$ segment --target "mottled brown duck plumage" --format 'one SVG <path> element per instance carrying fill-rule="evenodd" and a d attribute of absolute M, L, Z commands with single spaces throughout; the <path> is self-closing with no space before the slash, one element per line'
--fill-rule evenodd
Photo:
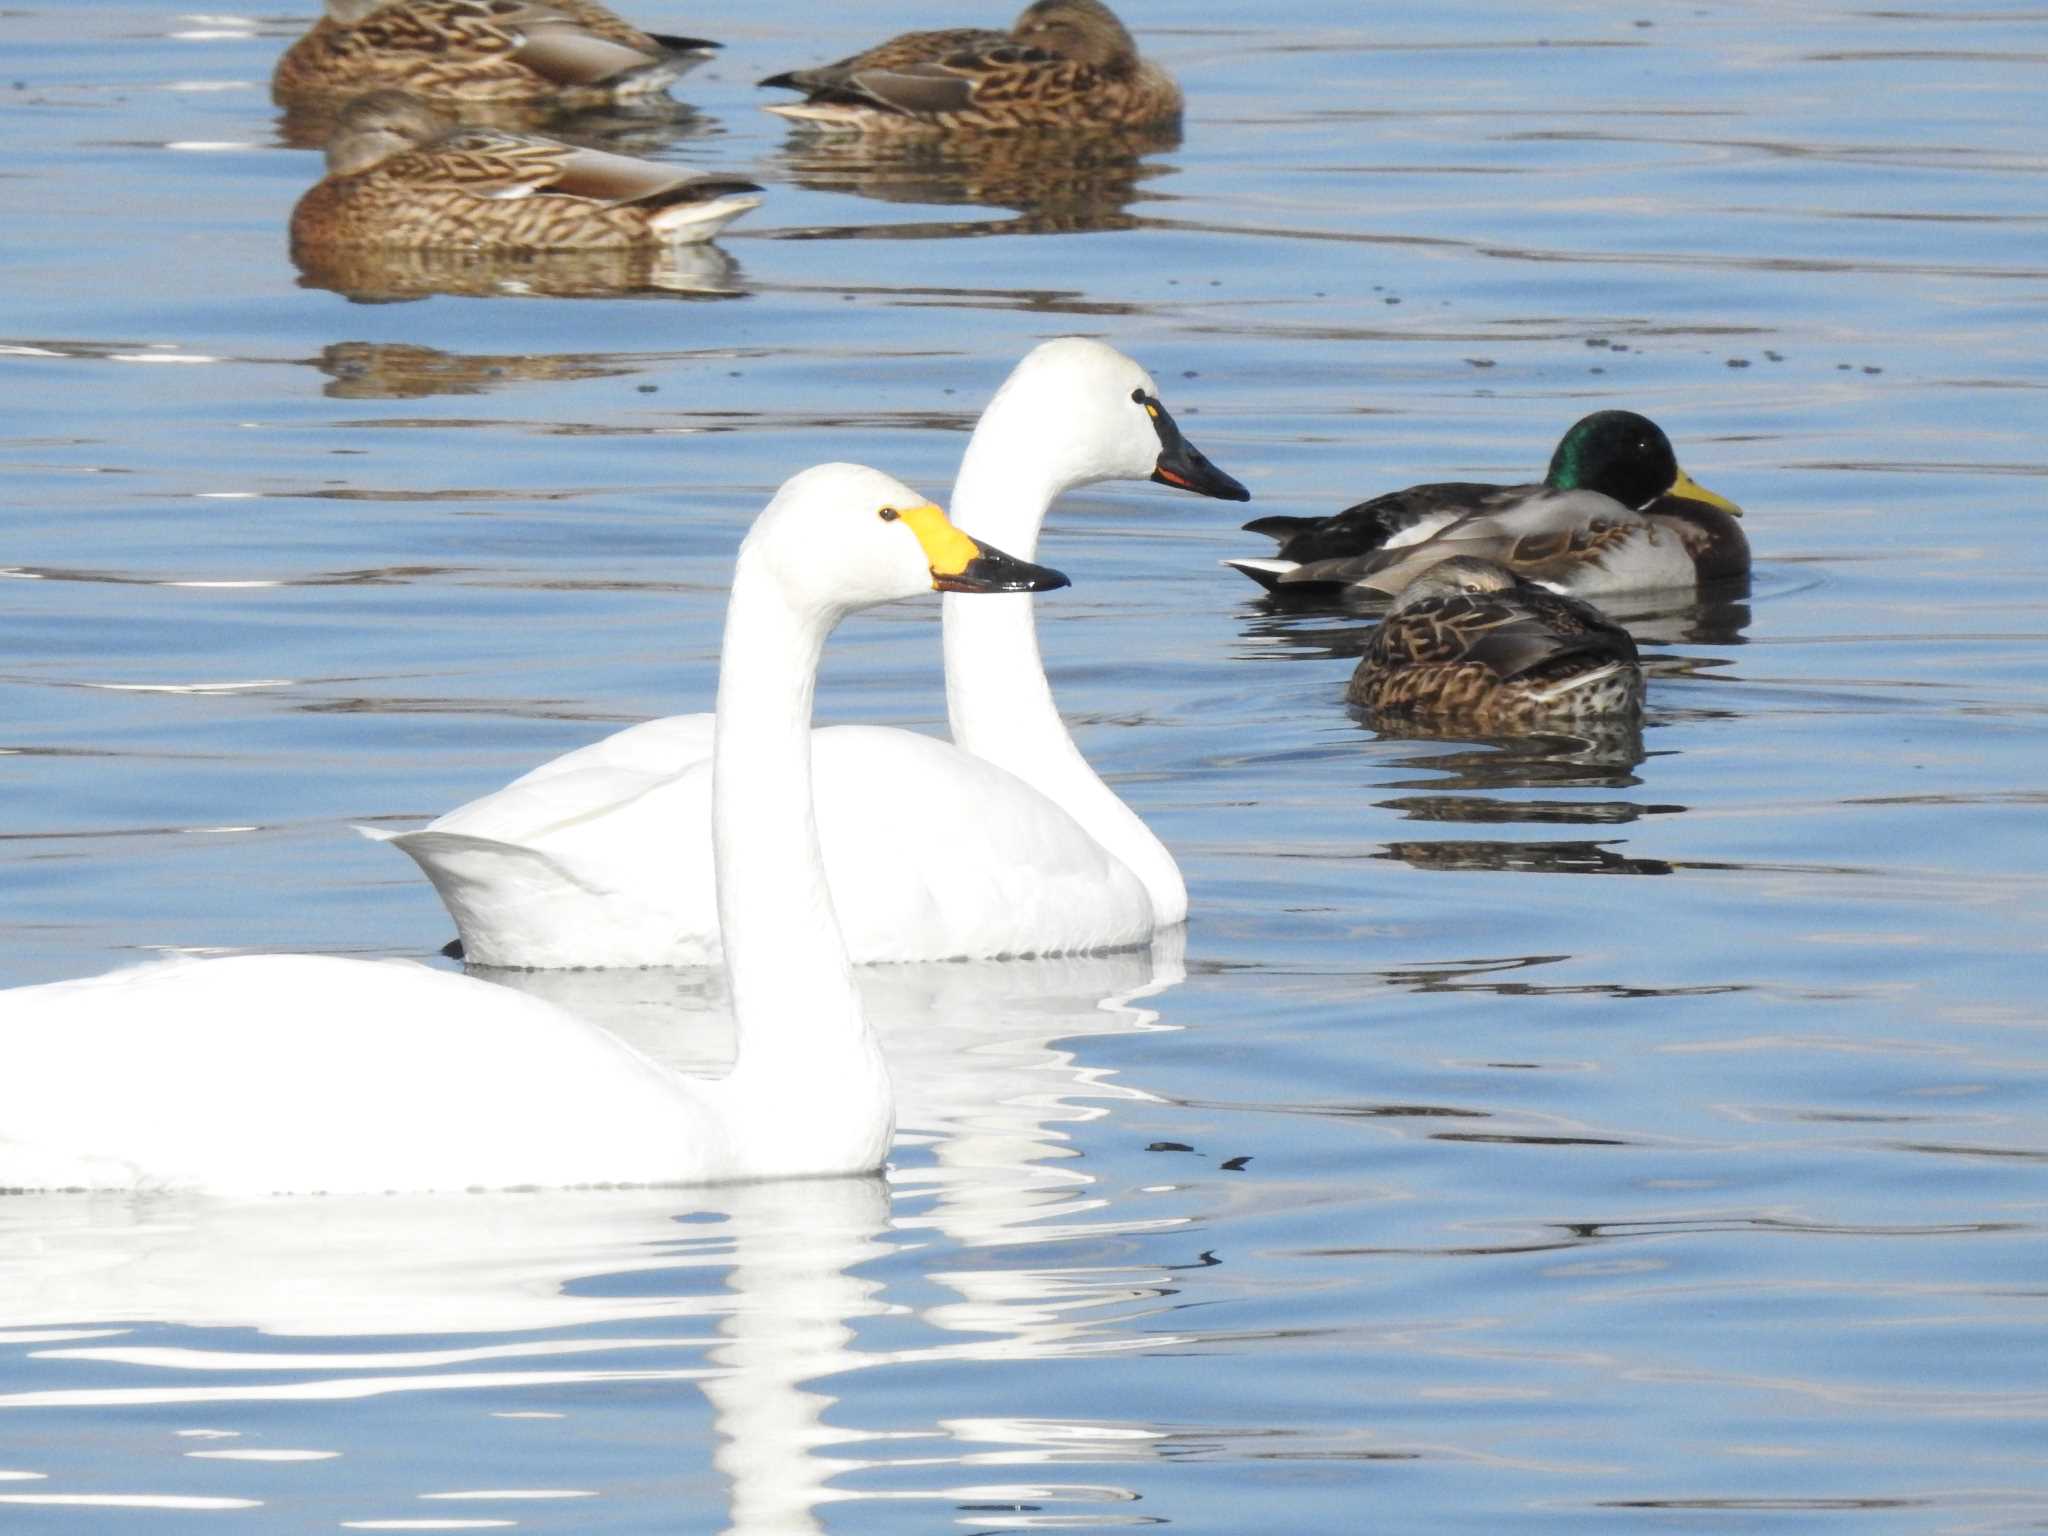
<path fill-rule="evenodd" d="M 1183 108 L 1179 88 L 1164 70 L 1140 58 L 1128 30 L 1100 0 L 1038 0 L 1023 11 L 1009 31 L 961 29 L 906 33 L 837 63 L 774 75 L 760 84 L 803 91 L 805 100 L 767 109 L 810 126 L 857 132 L 978 131 L 1126 128 L 1174 122 Z"/>
<path fill-rule="evenodd" d="M 1742 509 L 1685 475 L 1665 432 L 1634 411 L 1606 410 L 1582 418 L 1561 438 L 1543 482 L 1518 485 L 1454 482 L 1418 485 L 1378 496 L 1326 517 L 1266 517 L 1244 526 L 1281 542 L 1275 557 L 1226 561 L 1276 594 L 1310 596 L 1349 588 L 1391 595 L 1446 557 L 1468 554 L 1494 560 L 1523 576 L 1581 595 L 1687 587 L 1748 573 L 1751 552 L 1738 522 Z"/>
<path fill-rule="evenodd" d="M 273 97 L 283 103 L 352 96 L 380 87 L 402 88 L 433 99 L 460 103 L 556 100 L 567 105 L 658 92 L 718 46 L 705 40 L 645 32 L 589 0 L 329 0 L 326 14 L 285 52 L 273 73 Z"/>
<path fill-rule="evenodd" d="M 1481 728 L 1514 727 L 1640 711 L 1643 683 L 1634 640 L 1589 604 L 1542 588 L 1489 561 L 1467 556 L 1442 561 L 1413 580 L 1376 630 L 1348 688 L 1348 699 L 1377 715 L 1446 719 Z"/>
<path fill-rule="evenodd" d="M 743 179 L 685 171 L 670 165 L 571 146 L 543 137 L 459 126 L 409 93 L 387 89 L 359 98 L 342 111 L 327 150 L 329 174 L 300 200 L 290 223 L 294 249 L 363 246 L 433 249 L 600 251 L 685 244 L 708 239 L 733 218 L 758 204 L 759 185 Z"/>
<path fill-rule="evenodd" d="M 1166 173 L 1149 155 L 1179 147 L 1178 125 L 1065 133 L 871 135 L 794 133 L 777 156 L 778 178 L 814 190 L 855 193 L 875 201 L 1015 210 L 1017 217 L 1000 222 L 982 218 L 921 226 L 970 234 L 1098 231 L 1133 227 L 1139 217 L 1129 209 L 1149 179 Z"/>

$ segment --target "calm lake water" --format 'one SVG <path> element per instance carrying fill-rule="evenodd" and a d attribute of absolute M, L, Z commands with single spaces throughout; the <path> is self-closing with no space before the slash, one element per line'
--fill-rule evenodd
<path fill-rule="evenodd" d="M 1191 101 L 1184 135 L 1133 154 L 891 158 L 791 139 L 749 82 L 915 24 L 1001 20 L 992 9 L 637 6 L 639 19 L 727 41 L 663 116 L 583 123 L 588 136 L 767 183 L 767 201 L 716 247 L 615 297 L 562 297 L 577 275 L 441 273 L 324 274 L 292 267 L 283 222 L 317 165 L 264 86 L 311 1 L 289 14 L 198 13 L 167 4 L 24 5 L 0 13 L 0 201 L 7 210 L 0 374 L 0 984 L 89 973 L 170 951 L 278 948 L 432 958 L 450 925 L 409 864 L 348 830 L 432 815 L 623 722 L 705 706 L 732 549 L 775 483 L 814 461 L 867 461 L 943 494 L 980 403 L 1035 340 L 1091 333 L 1145 361 L 1192 439 L 1254 489 L 1249 510 L 1125 485 L 1063 502 L 1041 547 L 1076 583 L 1040 605 L 1054 685 L 1085 749 L 1181 855 L 1195 903 L 1184 946 L 1069 963 L 902 968 L 868 978 L 902 1084 L 905 1130 L 887 1178 L 747 1189 L 379 1201 L 0 1200 L 0 1528 L 11 1533 L 511 1529 L 538 1532 L 1460 1531 L 2011 1532 L 2048 1528 L 2048 1030 L 2042 1022 L 2048 619 L 2039 528 L 2048 476 L 2048 15 L 2037 3 L 1890 9 L 1592 0 L 1548 6 L 1124 5 Z M 1744 504 L 1759 566 L 1746 600 L 1636 616 L 1655 660 L 1645 727 L 1617 738 L 1447 742 L 1376 734 L 1341 702 L 1366 616 L 1275 611 L 1219 559 L 1265 549 L 1242 515 L 1321 512 L 1419 478 L 1526 478 L 1572 418 L 1609 404 L 1658 417 L 1697 476 Z M 834 643 L 821 713 L 942 728 L 935 603 L 860 618 Z M 715 1062 L 727 1043 L 714 979 L 644 973 L 527 979 L 679 1062 Z"/>

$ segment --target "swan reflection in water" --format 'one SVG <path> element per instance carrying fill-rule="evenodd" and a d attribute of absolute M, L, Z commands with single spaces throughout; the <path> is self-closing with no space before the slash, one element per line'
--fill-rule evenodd
<path fill-rule="evenodd" d="M 897 1096 L 897 1135 L 890 1180 L 899 1191 L 930 1191 L 935 1203 L 928 1215 L 899 1218 L 899 1225 L 934 1227 L 960 1243 L 1050 1240 L 1061 1234 L 1039 1223 L 1100 1207 L 1088 1175 L 1072 1164 L 1068 1128 L 1101 1119 L 1120 1101 L 1153 1101 L 1153 1095 L 1088 1066 L 1068 1040 L 1171 1028 L 1139 1003 L 1184 980 L 1184 928 L 1161 933 L 1148 948 L 1091 955 L 863 966 L 854 969 L 864 1008 L 881 1038 Z M 700 969 L 478 971 L 473 974 L 552 1001 L 600 1024 L 653 1059 L 682 1072 L 716 1072 L 731 1060 L 730 1012 L 720 972 Z M 702 1015 L 702 1027 L 677 1031 L 677 1010 Z"/>
<path fill-rule="evenodd" d="M 489 1392 L 583 1437 L 612 1402 L 590 1388 L 632 1382 L 637 1413 L 669 1383 L 702 1390 L 715 1418 L 714 1466 L 730 1481 L 729 1533 L 775 1536 L 821 1531 L 818 1507 L 837 1498 L 893 1496 L 841 1487 L 845 1475 L 890 1462 L 860 1449 L 913 1433 L 923 1473 L 904 1498 L 1097 1504 L 1135 1496 L 1108 1484 L 992 1484 L 978 1463 L 1051 1464 L 1098 1440 L 1107 1461 L 1146 1456 L 1152 1438 L 1130 1426 L 954 1417 L 874 1433 L 824 1422 L 859 1370 L 1160 1347 L 1174 1336 L 1128 1326 L 1172 1287 L 1157 1266 L 1049 1265 L 1046 1244 L 1181 1225 L 1179 1218 L 1123 1216 L 1077 1164 L 1070 1130 L 1151 1095 L 1085 1063 L 1086 1037 L 1169 1028 L 1138 1002 L 1183 979 L 1178 929 L 1145 951 L 1052 960 L 864 967 L 857 974 L 897 1082 L 901 1131 L 891 1176 L 669 1189 L 257 1200 L 20 1196 L 0 1204 L 0 1411 L 148 1408 L 212 1425 L 237 1404 L 400 1399 L 417 1392 Z M 722 978 L 698 971 L 479 973 L 578 1009 L 677 1067 L 714 1067 L 732 1054 Z M 854 1347 L 861 1319 L 908 1310 L 889 1295 L 888 1265 L 914 1294 L 948 1293 L 887 1333 L 898 1348 Z M 352 1341 L 346 1348 L 167 1339 L 161 1325 Z M 77 1467 L 45 1467 L 53 1497 L 122 1478 L 126 1469 L 81 1451 Z M 959 1248 L 1031 1243 L 1030 1267 L 956 1261 Z M 388 1485 L 362 1517 L 393 1515 Z M 385 1486 L 359 1458 L 359 1485 Z M 12 1420 L 34 1444 L 37 1419 Z M 529 1439 L 506 1455 L 545 1451 Z"/>
<path fill-rule="evenodd" d="M 303 287 L 328 289 L 361 303 L 405 302 L 435 295 L 486 297 L 589 297 L 668 296 L 701 299 L 741 297 L 746 288 L 738 262 L 709 242 L 659 248 L 583 251 L 468 250 L 329 246 L 294 248 L 291 254 Z"/>
<path fill-rule="evenodd" d="M 1162 196 L 1146 184 L 1174 173 L 1174 167 L 1148 158 L 1179 148 L 1179 128 L 1167 126 L 1119 132 L 934 136 L 930 139 L 794 134 L 780 154 L 777 177 L 814 191 L 845 192 L 889 203 L 1010 209 L 1018 216 L 1008 220 L 940 221 L 801 231 L 805 235 L 842 237 L 853 233 L 880 238 L 1036 233 L 1071 233 L 1138 228 L 1145 220 L 1127 210 L 1142 197 Z"/>

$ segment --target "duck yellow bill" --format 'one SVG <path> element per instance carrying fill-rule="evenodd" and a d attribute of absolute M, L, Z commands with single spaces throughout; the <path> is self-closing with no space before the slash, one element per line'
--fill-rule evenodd
<path fill-rule="evenodd" d="M 1742 509 L 1735 503 L 1703 486 L 1681 469 L 1667 495 L 1699 502 L 1715 507 L 1736 517 L 1743 516 Z"/>
<path fill-rule="evenodd" d="M 1053 590 L 1071 584 L 1063 573 L 1016 558 L 976 540 L 955 527 L 937 505 L 925 503 L 900 510 L 898 515 L 916 535 L 929 563 L 934 589 L 943 592 L 982 593 L 1009 593 Z"/>

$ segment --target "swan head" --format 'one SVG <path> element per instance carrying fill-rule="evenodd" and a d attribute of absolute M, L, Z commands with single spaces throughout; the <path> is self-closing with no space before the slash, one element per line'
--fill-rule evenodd
<path fill-rule="evenodd" d="M 1057 490 L 1113 479 L 1147 480 L 1227 501 L 1248 501 L 1250 492 L 1188 442 L 1161 401 L 1157 384 L 1139 364 L 1110 346 L 1088 338 L 1066 337 L 1040 344 L 1017 365 L 984 414 L 977 439 L 985 429 L 1016 438 L 1026 459 L 1051 473 Z"/>
<path fill-rule="evenodd" d="M 960 531 L 939 507 L 892 476 L 855 464 L 827 464 L 803 471 L 783 484 L 743 543 L 740 560 L 769 568 L 790 597 L 806 608 L 836 614 L 933 591 L 969 593 L 1021 593 L 1051 590 L 1070 584 L 1062 573 L 1009 555 Z"/>

